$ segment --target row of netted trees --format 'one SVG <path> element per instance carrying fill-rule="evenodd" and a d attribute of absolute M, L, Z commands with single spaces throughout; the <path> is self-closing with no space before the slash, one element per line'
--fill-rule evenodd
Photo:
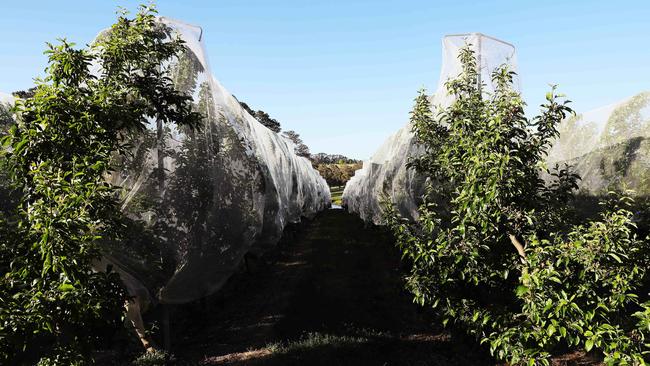
<path fill-rule="evenodd" d="M 156 304 L 160 307 L 162 341 L 169 350 L 169 305 L 185 304 L 215 293 L 239 269 L 238 265 L 253 247 L 269 249 L 279 240 L 286 225 L 314 215 L 330 203 L 327 185 L 305 158 L 297 157 L 287 139 L 299 138 L 298 134 L 283 137 L 258 125 L 208 71 L 199 28 L 158 16 L 152 6 L 143 6 L 133 18 L 121 11 L 116 24 L 104 31 L 87 47 L 79 48 L 66 41 L 48 47 L 46 76 L 34 88 L 19 94 L 13 110 L 0 109 L 0 134 L 2 138 L 0 173 L 0 365 L 89 365 L 97 348 L 110 348 L 115 337 L 141 343 L 149 353 L 143 355 L 143 363 L 166 357 L 155 350 L 140 313 Z M 134 326 L 138 338 L 123 323 L 126 319 Z"/>
<path fill-rule="evenodd" d="M 177 90 L 162 65 L 179 56 L 184 49 L 183 41 L 171 34 L 170 29 L 156 21 L 155 9 L 143 7 L 133 19 L 123 13 L 112 27 L 87 48 L 77 48 L 64 40 L 59 45 L 49 45 L 46 77 L 38 82 L 31 96 L 17 102 L 14 111 L 17 120 L 2 139 L 1 171 L 6 172 L 4 184 L 15 204 L 3 207 L 0 217 L 0 364 L 79 365 L 91 362 L 91 353 L 123 328 L 124 307 L 127 295 L 118 275 L 109 268 L 93 272 L 92 266 L 100 257 L 100 243 L 129 240 L 127 226 L 137 224 L 121 213 L 115 188 L 105 181 L 115 157 L 127 155 L 131 148 L 124 141 L 145 131 L 148 121 L 155 120 L 185 128 L 199 128 L 200 115 L 192 111 L 191 98 Z M 100 73 L 92 72 L 91 64 L 99 67 Z"/>
<path fill-rule="evenodd" d="M 459 53 L 463 72 L 445 85 L 454 102 L 434 115 L 424 91 L 416 98 L 411 120 L 416 140 L 424 153 L 410 159 L 409 166 L 427 178 L 427 188 L 415 221 L 404 220 L 387 198 L 384 207 L 385 219 L 395 236 L 399 247 L 412 267 L 405 283 L 417 303 L 433 309 L 444 324 L 454 325 L 473 335 L 499 359 L 512 364 L 549 364 L 551 355 L 571 348 L 602 354 L 607 364 L 644 364 L 649 350 L 647 338 L 650 334 L 650 308 L 647 270 L 650 258 L 648 237 L 637 237 L 639 220 L 630 208 L 632 199 L 625 192 L 611 193 L 604 198 L 600 212 L 577 212 L 578 199 L 574 194 L 579 178 L 568 166 L 546 168 L 545 158 L 552 141 L 558 136 L 557 125 L 572 112 L 554 87 L 547 95 L 539 116 L 529 120 L 524 114 L 524 102 L 512 86 L 514 73 L 504 66 L 495 70 L 492 76 L 493 93 L 486 93 L 477 72 L 476 56 L 468 46 Z"/>

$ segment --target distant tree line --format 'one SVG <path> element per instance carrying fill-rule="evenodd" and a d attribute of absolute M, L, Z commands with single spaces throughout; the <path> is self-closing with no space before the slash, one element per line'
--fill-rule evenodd
<path fill-rule="evenodd" d="M 361 160 L 349 158 L 343 155 L 339 154 L 316 153 L 312 155 L 312 159 L 311 159 L 314 164 L 358 164 L 362 162 Z"/>
<path fill-rule="evenodd" d="M 340 154 L 318 153 L 311 155 L 311 161 L 313 166 L 326 181 L 331 186 L 340 186 L 345 185 L 354 174 L 356 170 L 361 169 L 363 161 L 350 158 Z"/>
<path fill-rule="evenodd" d="M 356 163 L 328 163 L 314 164 L 315 168 L 331 187 L 344 185 L 347 183 L 357 170 L 361 169 L 362 165 L 359 161 Z"/>

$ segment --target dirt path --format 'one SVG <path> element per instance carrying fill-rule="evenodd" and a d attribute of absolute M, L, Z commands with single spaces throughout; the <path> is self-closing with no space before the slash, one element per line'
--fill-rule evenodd
<path fill-rule="evenodd" d="M 177 312 L 192 315 L 174 325 L 174 352 L 181 360 L 210 365 L 477 365 L 488 364 L 486 355 L 469 342 L 462 342 L 432 326 L 411 302 L 411 297 L 402 290 L 399 255 L 386 236 L 377 229 L 365 228 L 360 220 L 342 210 L 328 210 L 292 234 L 287 234 L 276 251 L 249 266 L 250 270 L 235 276 L 218 296 L 208 300 L 200 306 L 186 307 Z"/>

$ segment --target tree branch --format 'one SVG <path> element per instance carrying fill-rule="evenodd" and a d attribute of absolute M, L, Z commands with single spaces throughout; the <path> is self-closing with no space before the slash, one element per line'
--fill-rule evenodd
<path fill-rule="evenodd" d="M 516 249 L 521 258 L 522 262 L 526 264 L 526 255 L 524 250 L 524 246 L 521 243 L 516 237 L 516 236 L 512 234 L 508 234 L 511 242 Z"/>

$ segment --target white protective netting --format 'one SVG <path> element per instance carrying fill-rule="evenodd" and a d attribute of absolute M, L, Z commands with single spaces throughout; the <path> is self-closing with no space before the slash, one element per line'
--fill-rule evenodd
<path fill-rule="evenodd" d="M 581 177 L 579 188 L 589 194 L 602 194 L 608 190 L 615 188 L 633 189 L 638 195 L 650 195 L 650 92 L 646 91 L 612 104 L 567 118 L 559 125 L 560 137 L 554 142 L 547 159 L 550 165 L 569 163 Z"/>
<path fill-rule="evenodd" d="M 1 92 L 0 93 L 0 137 L 7 132 L 10 127 L 14 122 L 14 118 L 13 114 L 11 110 L 15 102 L 15 98 L 11 95 Z M 0 171 L 0 175 L 2 174 Z"/>
<path fill-rule="evenodd" d="M 556 162 L 574 159 L 589 153 L 597 149 L 605 148 L 638 137 L 650 137 L 650 92 L 643 92 L 615 103 L 586 112 L 577 114 L 566 119 L 559 125 L 560 137 L 554 143 L 548 157 L 548 162 Z"/>
<path fill-rule="evenodd" d="M 406 164 L 409 157 L 418 155 L 419 150 L 413 140 L 412 127 L 409 123 L 387 139 L 368 161 L 364 161 L 362 169 L 358 170 L 346 185 L 343 195 L 343 201 L 348 210 L 358 214 L 363 220 L 381 224 L 382 216 L 380 203 L 383 197 L 388 197 L 404 217 L 411 218 L 417 217 L 417 209 L 421 196 L 424 192 L 424 179 L 416 174 L 412 169 L 407 169 Z M 445 84 L 449 79 L 458 76 L 461 71 L 461 64 L 458 58 L 460 49 L 467 44 L 474 50 L 485 93 L 492 92 L 491 74 L 498 67 L 506 63 L 513 71 L 517 72 L 516 53 L 513 45 L 479 33 L 466 34 L 445 36 L 442 41 L 442 65 L 437 90 L 430 98 L 433 108 L 439 108 L 449 106 L 453 100 L 446 91 Z M 519 79 L 515 76 L 514 87 L 519 90 Z"/>
<path fill-rule="evenodd" d="M 15 98 L 11 95 L 1 92 L 0 93 L 0 103 L 4 104 L 5 105 L 12 105 L 13 103 Z"/>
<path fill-rule="evenodd" d="M 442 38 L 442 61 L 440 75 L 437 89 L 433 97 L 434 105 L 446 107 L 450 105 L 453 101 L 452 96 L 448 95 L 446 91 L 445 84 L 450 78 L 454 78 L 462 72 L 462 66 L 458 59 L 459 53 L 461 48 L 468 44 L 474 52 L 480 77 L 479 82 L 483 83 L 484 87 L 483 91 L 490 94 L 494 89 L 491 81 L 492 73 L 498 67 L 505 64 L 509 65 L 512 71 L 517 71 L 517 59 L 515 48 L 512 44 L 497 39 L 490 36 L 479 33 L 472 33 L 468 34 L 448 35 Z M 515 75 L 513 81 L 513 85 L 516 90 L 520 89 L 519 75 Z"/>
<path fill-rule="evenodd" d="M 292 144 L 262 125 L 242 108 L 239 103 L 211 74 L 202 40 L 203 36 L 201 28 L 166 18 L 160 18 L 160 22 L 170 27 L 186 42 L 187 50 L 177 62 L 167 65 L 177 88 L 193 96 L 195 110 L 206 116 L 201 131 L 180 130 L 170 125 L 161 126 L 152 120 L 146 132 L 132 141 L 132 155 L 119 161 L 108 178 L 110 182 L 122 188 L 123 210 L 131 217 L 143 220 L 143 226 L 149 228 L 154 235 L 143 235 L 127 243 L 112 243 L 106 250 L 104 260 L 116 265 L 130 291 L 142 296 L 142 288 L 149 289 L 149 293 L 163 303 L 185 303 L 210 294 L 218 290 L 237 268 L 246 253 L 265 249 L 278 241 L 286 225 L 314 215 L 329 205 L 330 197 L 328 186 L 308 160 L 295 154 Z"/>

